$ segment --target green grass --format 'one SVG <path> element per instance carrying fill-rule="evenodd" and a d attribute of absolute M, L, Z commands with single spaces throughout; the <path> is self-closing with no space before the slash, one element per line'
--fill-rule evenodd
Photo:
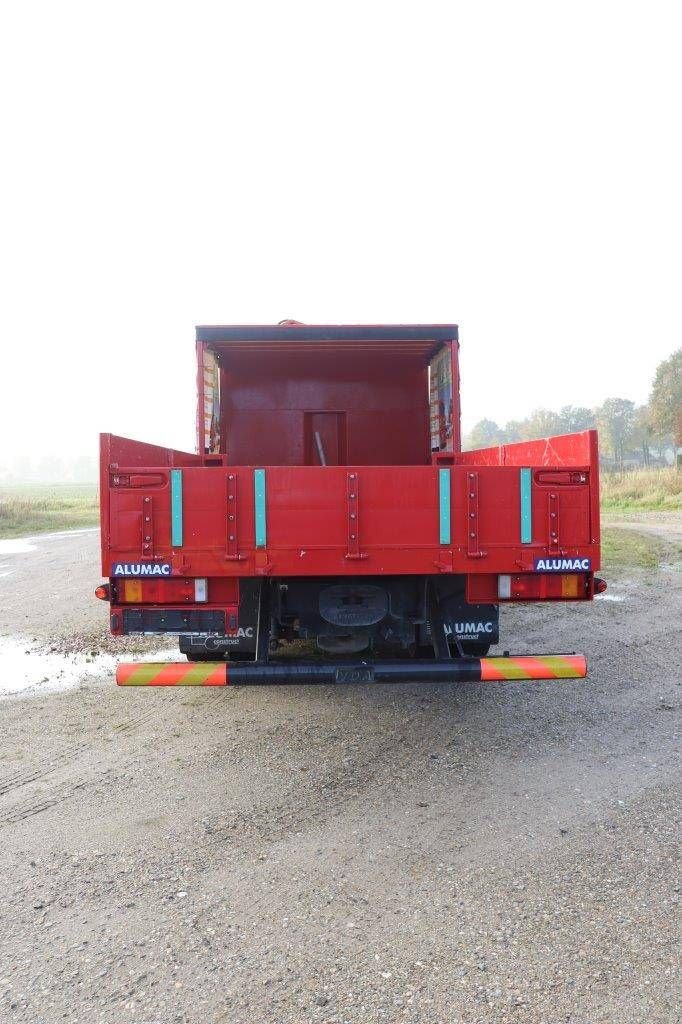
<path fill-rule="evenodd" d="M 38 533 L 94 526 L 99 523 L 99 506 L 97 488 L 91 484 L 10 485 L 0 487 L 0 538 L 8 538 Z"/>
<path fill-rule="evenodd" d="M 601 510 L 606 511 L 636 511 L 677 510 L 682 509 L 682 470 L 672 467 L 656 469 L 645 469 L 621 472 L 601 470 L 600 492 Z"/>
<path fill-rule="evenodd" d="M 608 527 L 602 530 L 601 538 L 602 568 L 605 573 L 635 568 L 640 569 L 656 569 L 663 560 L 675 554 L 679 555 L 679 550 L 655 537 L 632 530 L 613 527 Z"/>

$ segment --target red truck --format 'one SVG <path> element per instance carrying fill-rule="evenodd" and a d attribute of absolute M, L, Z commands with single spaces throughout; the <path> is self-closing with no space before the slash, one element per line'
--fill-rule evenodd
<path fill-rule="evenodd" d="M 204 326 L 197 328 L 197 453 L 188 453 L 105 434 L 101 436 L 101 569 L 108 581 L 96 593 L 109 603 L 112 634 L 176 634 L 188 662 L 118 666 L 117 681 L 124 685 L 195 685 L 555 678 L 585 676 L 585 658 L 571 654 L 488 658 L 489 647 L 499 642 L 499 605 L 519 601 L 588 601 L 606 584 L 595 577 L 600 555 L 597 434 L 591 431 L 462 452 L 460 440 L 458 330 L 455 325 L 310 326 L 289 320 L 275 326 Z M 295 656 L 302 640 L 315 643 L 316 655 L 303 661 Z"/>

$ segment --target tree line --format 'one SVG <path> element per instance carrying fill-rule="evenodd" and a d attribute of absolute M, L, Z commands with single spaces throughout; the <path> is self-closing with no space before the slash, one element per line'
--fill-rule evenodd
<path fill-rule="evenodd" d="M 596 428 L 599 432 L 601 460 L 607 465 L 621 470 L 628 465 L 654 466 L 668 464 L 671 452 L 682 448 L 682 347 L 658 365 L 648 402 L 640 407 L 627 398 L 608 398 L 595 409 L 568 405 L 557 411 L 537 408 L 527 419 L 510 421 L 501 427 L 491 419 L 481 419 L 464 439 L 464 448 L 473 449 Z"/>

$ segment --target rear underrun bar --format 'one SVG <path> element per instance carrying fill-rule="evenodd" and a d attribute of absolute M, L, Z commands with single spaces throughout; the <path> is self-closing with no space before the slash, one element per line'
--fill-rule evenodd
<path fill-rule="evenodd" d="M 476 658 L 468 657 L 429 661 L 416 661 L 297 663 L 268 663 L 264 664 L 212 662 L 194 663 L 119 664 L 116 673 L 116 683 L 122 686 L 215 686 L 315 684 L 323 685 L 358 683 L 471 682 L 486 682 L 506 680 L 538 680 L 584 678 L 587 673 L 586 658 L 581 655 L 547 655 L 535 656 Z"/>

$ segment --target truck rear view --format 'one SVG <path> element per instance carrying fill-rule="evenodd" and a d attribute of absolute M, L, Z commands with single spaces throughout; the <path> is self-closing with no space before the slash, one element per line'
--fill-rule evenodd
<path fill-rule="evenodd" d="M 465 452 L 461 451 L 457 328 L 453 325 L 315 326 L 286 322 L 276 326 L 201 327 L 197 329 L 197 453 L 185 453 L 105 434 L 101 439 L 102 584 L 98 595 L 108 600 L 113 634 L 177 634 L 187 663 L 118 666 L 118 683 L 132 685 L 488 679 L 577 677 L 586 674 L 581 655 L 488 656 L 489 647 L 499 642 L 499 604 L 517 601 L 589 601 L 604 584 L 593 576 L 599 566 L 598 441 L 594 431 Z"/>

